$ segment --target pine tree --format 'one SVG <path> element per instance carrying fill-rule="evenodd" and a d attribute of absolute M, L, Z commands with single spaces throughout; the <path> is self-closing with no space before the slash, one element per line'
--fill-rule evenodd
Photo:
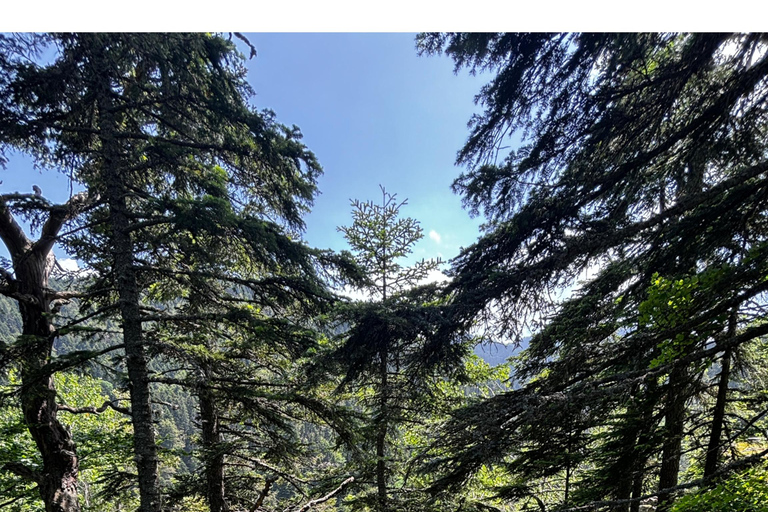
<path fill-rule="evenodd" d="M 452 454 L 432 461 L 444 478 L 436 488 L 458 484 L 485 464 L 503 464 L 512 478 L 505 494 L 514 499 L 530 498 L 536 478 L 556 478 L 567 491 L 555 502 L 560 508 L 592 502 L 636 511 L 647 486 L 655 486 L 660 510 L 668 510 L 679 481 L 682 446 L 692 402 L 702 397 L 704 371 L 717 361 L 732 358 L 732 351 L 756 343 L 768 330 L 755 321 L 765 315 L 764 291 L 767 184 L 765 92 L 768 85 L 768 63 L 764 34 L 432 34 L 419 36 L 422 51 L 451 54 L 458 68 L 494 73 L 478 97 L 485 110 L 473 119 L 471 134 L 457 159 L 469 169 L 454 183 L 471 212 L 487 216 L 484 235 L 453 261 L 453 317 L 467 328 L 478 319 L 487 319 L 500 336 L 519 337 L 532 327 L 534 335 L 516 376 L 530 384 L 466 410 L 448 425 L 442 445 Z M 522 134 L 522 146 L 498 162 L 496 156 L 511 134 Z M 721 412 L 715 413 L 709 452 L 720 443 Z M 568 300 L 552 300 L 560 291 L 575 287 Z M 572 477 L 574 465 L 595 468 Z M 736 316 L 737 325 L 729 327 L 728 317 Z"/>

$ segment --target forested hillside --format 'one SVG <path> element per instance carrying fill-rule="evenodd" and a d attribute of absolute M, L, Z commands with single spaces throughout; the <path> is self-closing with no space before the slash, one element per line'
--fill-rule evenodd
<path fill-rule="evenodd" d="M 151 512 L 464 511 L 768 512 L 768 324 L 765 319 L 768 284 L 768 37 L 758 34 L 420 34 L 414 52 L 454 59 L 457 73 L 482 73 L 491 80 L 476 96 L 481 112 L 470 121 L 470 134 L 456 161 L 466 169 L 453 184 L 469 213 L 485 218 L 478 240 L 448 263 L 448 281 L 424 283 L 446 261 L 410 258 L 425 233 L 418 219 L 404 215 L 406 201 L 382 186 L 380 199 L 351 201 L 351 223 L 339 227 L 349 251 L 319 250 L 302 241 L 303 217 L 312 207 L 322 169 L 297 127 L 281 124 L 272 110 L 258 110 L 233 38 L 256 50 L 242 34 L 0 34 L 0 164 L 17 152 L 48 172 L 62 172 L 77 185 L 66 202 L 54 203 L 41 191 L 0 193 L 0 237 L 8 255 L 0 263 L 0 509 L 15 512 L 129 511 Z M 67 271 L 55 260 L 53 249 L 72 256 L 82 271 Z"/>

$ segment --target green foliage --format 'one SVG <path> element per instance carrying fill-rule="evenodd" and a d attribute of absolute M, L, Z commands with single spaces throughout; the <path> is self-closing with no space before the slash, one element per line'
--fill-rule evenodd
<path fill-rule="evenodd" d="M 672 362 L 687 351 L 691 345 L 695 343 L 700 336 L 695 333 L 681 329 L 701 307 L 702 295 L 711 294 L 714 286 L 724 273 L 724 269 L 712 268 L 703 273 L 674 279 L 665 278 L 656 273 L 651 276 L 651 285 L 647 290 L 647 298 L 638 305 L 638 313 L 637 324 L 639 329 L 647 329 L 674 333 L 674 337 L 658 344 L 660 354 L 650 362 L 650 368 L 655 368 L 661 365 Z M 714 318 L 709 328 L 713 333 L 722 330 L 727 319 L 727 314 L 722 314 Z"/>
<path fill-rule="evenodd" d="M 517 503 L 552 485 L 558 490 L 545 500 L 554 507 L 594 506 L 677 485 L 683 469 L 707 451 L 708 434 L 724 421 L 732 434 L 759 417 L 761 404 L 743 416 L 718 419 L 710 412 L 707 376 L 718 372 L 717 359 L 749 348 L 767 334 L 765 289 L 768 224 L 765 206 L 768 119 L 759 105 L 768 80 L 768 58 L 760 35 L 750 34 L 448 34 L 421 34 L 417 42 L 424 53 L 447 53 L 460 69 L 490 72 L 490 80 L 477 97 L 483 111 L 471 120 L 469 138 L 457 157 L 467 168 L 454 184 L 470 213 L 485 215 L 484 235 L 452 261 L 451 316 L 459 333 L 479 323 L 498 336 L 516 339 L 533 332 L 529 347 L 515 365 L 514 377 L 523 387 L 466 407 L 445 424 L 428 468 L 438 473 L 433 490 L 459 490 L 484 466 L 507 471 L 506 497 Z M 523 140 L 516 150 L 502 154 L 510 136 Z M 721 386 L 730 401 L 741 398 L 737 390 Z M 740 457 L 730 451 L 722 436 L 719 441 L 727 457 Z M 667 494 L 660 495 L 660 508 L 668 508 Z"/>
<path fill-rule="evenodd" d="M 416 219 L 408 217 L 400 217 L 400 209 L 407 204 L 407 200 L 398 202 L 395 194 L 388 194 L 384 188 L 380 186 L 382 194 L 381 204 L 377 204 L 372 201 L 362 202 L 358 200 L 352 200 L 352 210 L 353 222 L 351 226 L 338 228 L 343 234 L 356 256 L 357 263 L 372 282 L 365 290 L 383 299 L 403 291 L 413 286 L 439 267 L 440 260 L 422 260 L 409 267 L 403 267 L 399 260 L 411 254 L 413 245 L 423 238 L 423 231 Z"/>
<path fill-rule="evenodd" d="M 104 406 L 105 402 L 126 401 L 125 397 L 113 396 L 104 393 L 104 382 L 82 375 L 64 373 L 55 375 L 55 385 L 59 392 L 59 403 L 76 409 L 91 408 L 105 410 L 97 414 L 90 413 L 74 414 L 64 411 L 59 412 L 60 420 L 72 431 L 79 450 L 80 476 L 78 488 L 83 511 L 113 511 L 120 507 L 136 505 L 135 478 L 132 449 L 132 431 L 129 419 L 123 414 Z M 42 467 L 42 462 L 18 408 L 10 404 L 0 408 L 0 465 L 10 462 L 21 462 L 34 469 Z M 21 481 L 18 477 L 7 471 L 0 471 L 0 487 L 3 497 L 9 500 L 18 498 L 8 510 L 12 512 L 25 512 L 38 509 L 40 498 L 35 485 Z M 0 392 L 13 394 L 20 384 L 16 372 L 10 372 L 9 379 Z"/>
<path fill-rule="evenodd" d="M 434 334 L 445 325 L 444 299 L 435 285 L 412 288 L 440 265 L 438 260 L 420 261 L 409 267 L 402 266 L 400 260 L 411 253 L 413 245 L 424 236 L 416 219 L 400 217 L 400 209 L 407 203 L 399 201 L 382 187 L 382 203 L 353 201 L 353 225 L 340 228 L 356 256 L 358 265 L 366 271 L 369 282 L 363 289 L 376 300 L 366 300 L 343 305 L 338 310 L 339 323 L 343 326 L 337 345 L 325 354 L 320 364 L 343 376 L 338 389 L 349 392 L 368 417 L 365 450 L 355 462 L 364 479 L 372 483 L 368 489 L 361 489 L 350 501 L 352 508 L 383 511 L 414 507 L 424 496 L 413 490 L 406 461 L 422 446 L 418 442 L 425 433 L 416 431 L 453 405 L 446 381 L 467 382 L 462 360 L 468 354 L 468 340 L 460 337 L 439 338 Z"/>
<path fill-rule="evenodd" d="M 190 34 L 54 34 L 44 37 L 0 36 L 0 138 L 3 145 L 27 152 L 39 165 L 72 169 L 72 176 L 88 190 L 93 201 L 59 242 L 93 273 L 89 298 L 80 302 L 80 312 L 122 333 L 125 359 L 114 359 L 121 383 L 131 391 L 142 508 L 155 510 L 161 501 L 157 487 L 157 447 L 153 441 L 156 423 L 166 467 L 160 471 L 160 483 L 167 486 L 179 460 L 194 472 L 191 396 L 210 395 L 231 437 L 201 441 L 204 453 L 225 452 L 238 460 L 230 488 L 232 504 L 255 497 L 255 485 L 273 471 L 289 477 L 303 449 L 295 434 L 297 417 L 308 415 L 335 417 L 329 407 L 295 391 L 301 379 L 291 367 L 316 342 L 311 317 L 321 313 L 334 298 L 319 275 L 324 271 L 339 277 L 352 266 L 344 258 L 306 247 L 295 235 L 303 228 L 302 217 L 314 198 L 320 165 L 302 142 L 299 129 L 278 124 L 272 111 L 257 111 L 251 104 L 243 58 L 230 41 L 218 35 Z M 34 50 L 53 49 L 51 58 L 43 64 L 23 49 L 33 40 Z M 177 403 L 177 409 L 153 407 L 150 398 Z M 208 455 L 199 458 L 205 469 L 215 463 Z M 167 385 L 187 387 L 183 393 Z"/>
<path fill-rule="evenodd" d="M 677 500 L 670 512 L 764 512 L 768 511 L 768 469 L 763 464 L 749 469 L 732 474 L 712 488 L 685 495 Z"/>

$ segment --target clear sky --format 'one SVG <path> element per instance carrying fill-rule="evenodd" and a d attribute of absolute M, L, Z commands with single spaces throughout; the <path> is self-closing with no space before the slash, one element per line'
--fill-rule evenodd
<path fill-rule="evenodd" d="M 476 109 L 473 99 L 485 80 L 465 73 L 454 75 L 452 61 L 446 57 L 418 57 L 413 34 L 394 33 L 380 34 L 297 34 L 260 33 L 247 35 L 258 51 L 258 56 L 247 62 L 249 80 L 257 94 L 251 101 L 256 107 L 274 109 L 278 122 L 298 125 L 304 134 L 304 142 L 317 156 L 324 169 L 313 211 L 306 218 L 307 230 L 304 236 L 310 245 L 338 250 L 346 248 L 346 243 L 336 227 L 351 224 L 350 199 L 380 200 L 379 184 L 409 203 L 400 212 L 420 221 L 426 236 L 415 248 L 414 258 L 441 256 L 448 260 L 477 238 L 480 219 L 471 219 L 461 207 L 460 198 L 451 193 L 450 184 L 462 170 L 454 166 L 455 155 L 468 136 L 467 121 Z M 12 158 L 8 168 L 0 171 L 0 194 L 14 191 L 31 192 L 32 184 L 38 184 L 49 199 L 62 202 L 70 196 L 67 179 L 55 172 L 34 170 L 23 158 Z"/>
<path fill-rule="evenodd" d="M 314 209 L 307 219 L 306 239 L 311 245 L 341 249 L 347 247 L 335 227 L 351 223 L 350 199 L 375 200 L 380 198 L 379 184 L 409 203 L 401 212 L 420 221 L 426 235 L 415 251 L 416 257 L 455 256 L 460 248 L 476 240 L 478 220 L 471 220 L 461 206 L 460 199 L 451 192 L 450 185 L 460 172 L 454 165 L 455 155 L 467 137 L 467 122 L 476 108 L 473 99 L 483 82 L 466 74 L 453 75 L 453 62 L 445 57 L 418 57 L 413 34 L 250 34 L 260 54 L 249 62 L 249 79 L 257 94 L 255 104 L 273 109 L 282 123 L 298 125 L 304 133 L 307 146 L 315 152 L 324 168 Z"/>

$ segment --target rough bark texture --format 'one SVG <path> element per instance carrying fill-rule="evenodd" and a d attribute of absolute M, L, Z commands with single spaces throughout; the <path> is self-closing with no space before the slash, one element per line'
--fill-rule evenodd
<path fill-rule="evenodd" d="M 225 512 L 229 510 L 226 504 L 225 497 L 224 472 L 224 455 L 221 451 L 221 435 L 219 427 L 219 417 L 214 396 L 209 388 L 202 386 L 199 393 L 199 397 L 202 438 L 202 445 L 207 454 L 205 463 L 206 491 L 210 512 Z"/>
<path fill-rule="evenodd" d="M 113 229 L 112 245 L 114 252 L 114 267 L 119 295 L 119 308 L 121 316 L 126 357 L 126 364 L 130 385 L 132 420 L 134 435 L 133 443 L 139 481 L 140 512 L 159 512 L 161 504 L 158 482 L 158 458 L 148 377 L 147 362 L 144 347 L 139 305 L 139 291 L 133 265 L 133 252 L 130 237 L 127 231 L 128 221 L 124 199 L 119 192 L 121 188 L 113 179 L 108 187 L 110 210 L 110 218 Z"/>
<path fill-rule="evenodd" d="M 130 385 L 134 452 L 137 468 L 140 498 L 140 512 L 161 512 L 161 498 L 158 483 L 159 460 L 155 436 L 147 367 L 140 311 L 140 293 L 134 263 L 134 248 L 130 233 L 130 221 L 127 200 L 129 189 L 125 173 L 122 169 L 120 155 L 115 137 L 117 122 L 112 112 L 111 91 L 109 82 L 110 68 L 105 57 L 97 49 L 94 61 L 97 67 L 95 75 L 101 79 L 97 86 L 100 118 L 99 135 L 101 142 L 102 176 L 105 187 L 105 200 L 109 208 L 109 225 L 111 232 L 111 246 L 115 283 L 118 293 L 118 307 L 121 317 L 127 369 Z"/>
<path fill-rule="evenodd" d="M 68 205 L 52 208 L 49 218 L 43 227 L 41 238 L 34 244 L 28 239 L 16 222 L 4 202 L 0 199 L 0 235 L 11 255 L 15 274 L 13 278 L 7 277 L 10 282 L 8 287 L 3 290 L 6 294 L 17 299 L 23 323 L 22 338 L 24 351 L 20 366 L 22 384 L 20 399 L 24 421 L 43 459 L 42 472 L 36 472 L 20 464 L 6 465 L 7 469 L 37 483 L 46 512 L 80 512 L 77 493 L 78 471 L 78 459 L 74 442 L 70 433 L 58 420 L 56 394 L 52 375 L 46 371 L 46 366 L 50 361 L 54 337 L 50 316 L 50 298 L 47 293 L 49 276 L 54 264 L 54 257 L 51 251 L 55 237 L 70 211 Z"/>

